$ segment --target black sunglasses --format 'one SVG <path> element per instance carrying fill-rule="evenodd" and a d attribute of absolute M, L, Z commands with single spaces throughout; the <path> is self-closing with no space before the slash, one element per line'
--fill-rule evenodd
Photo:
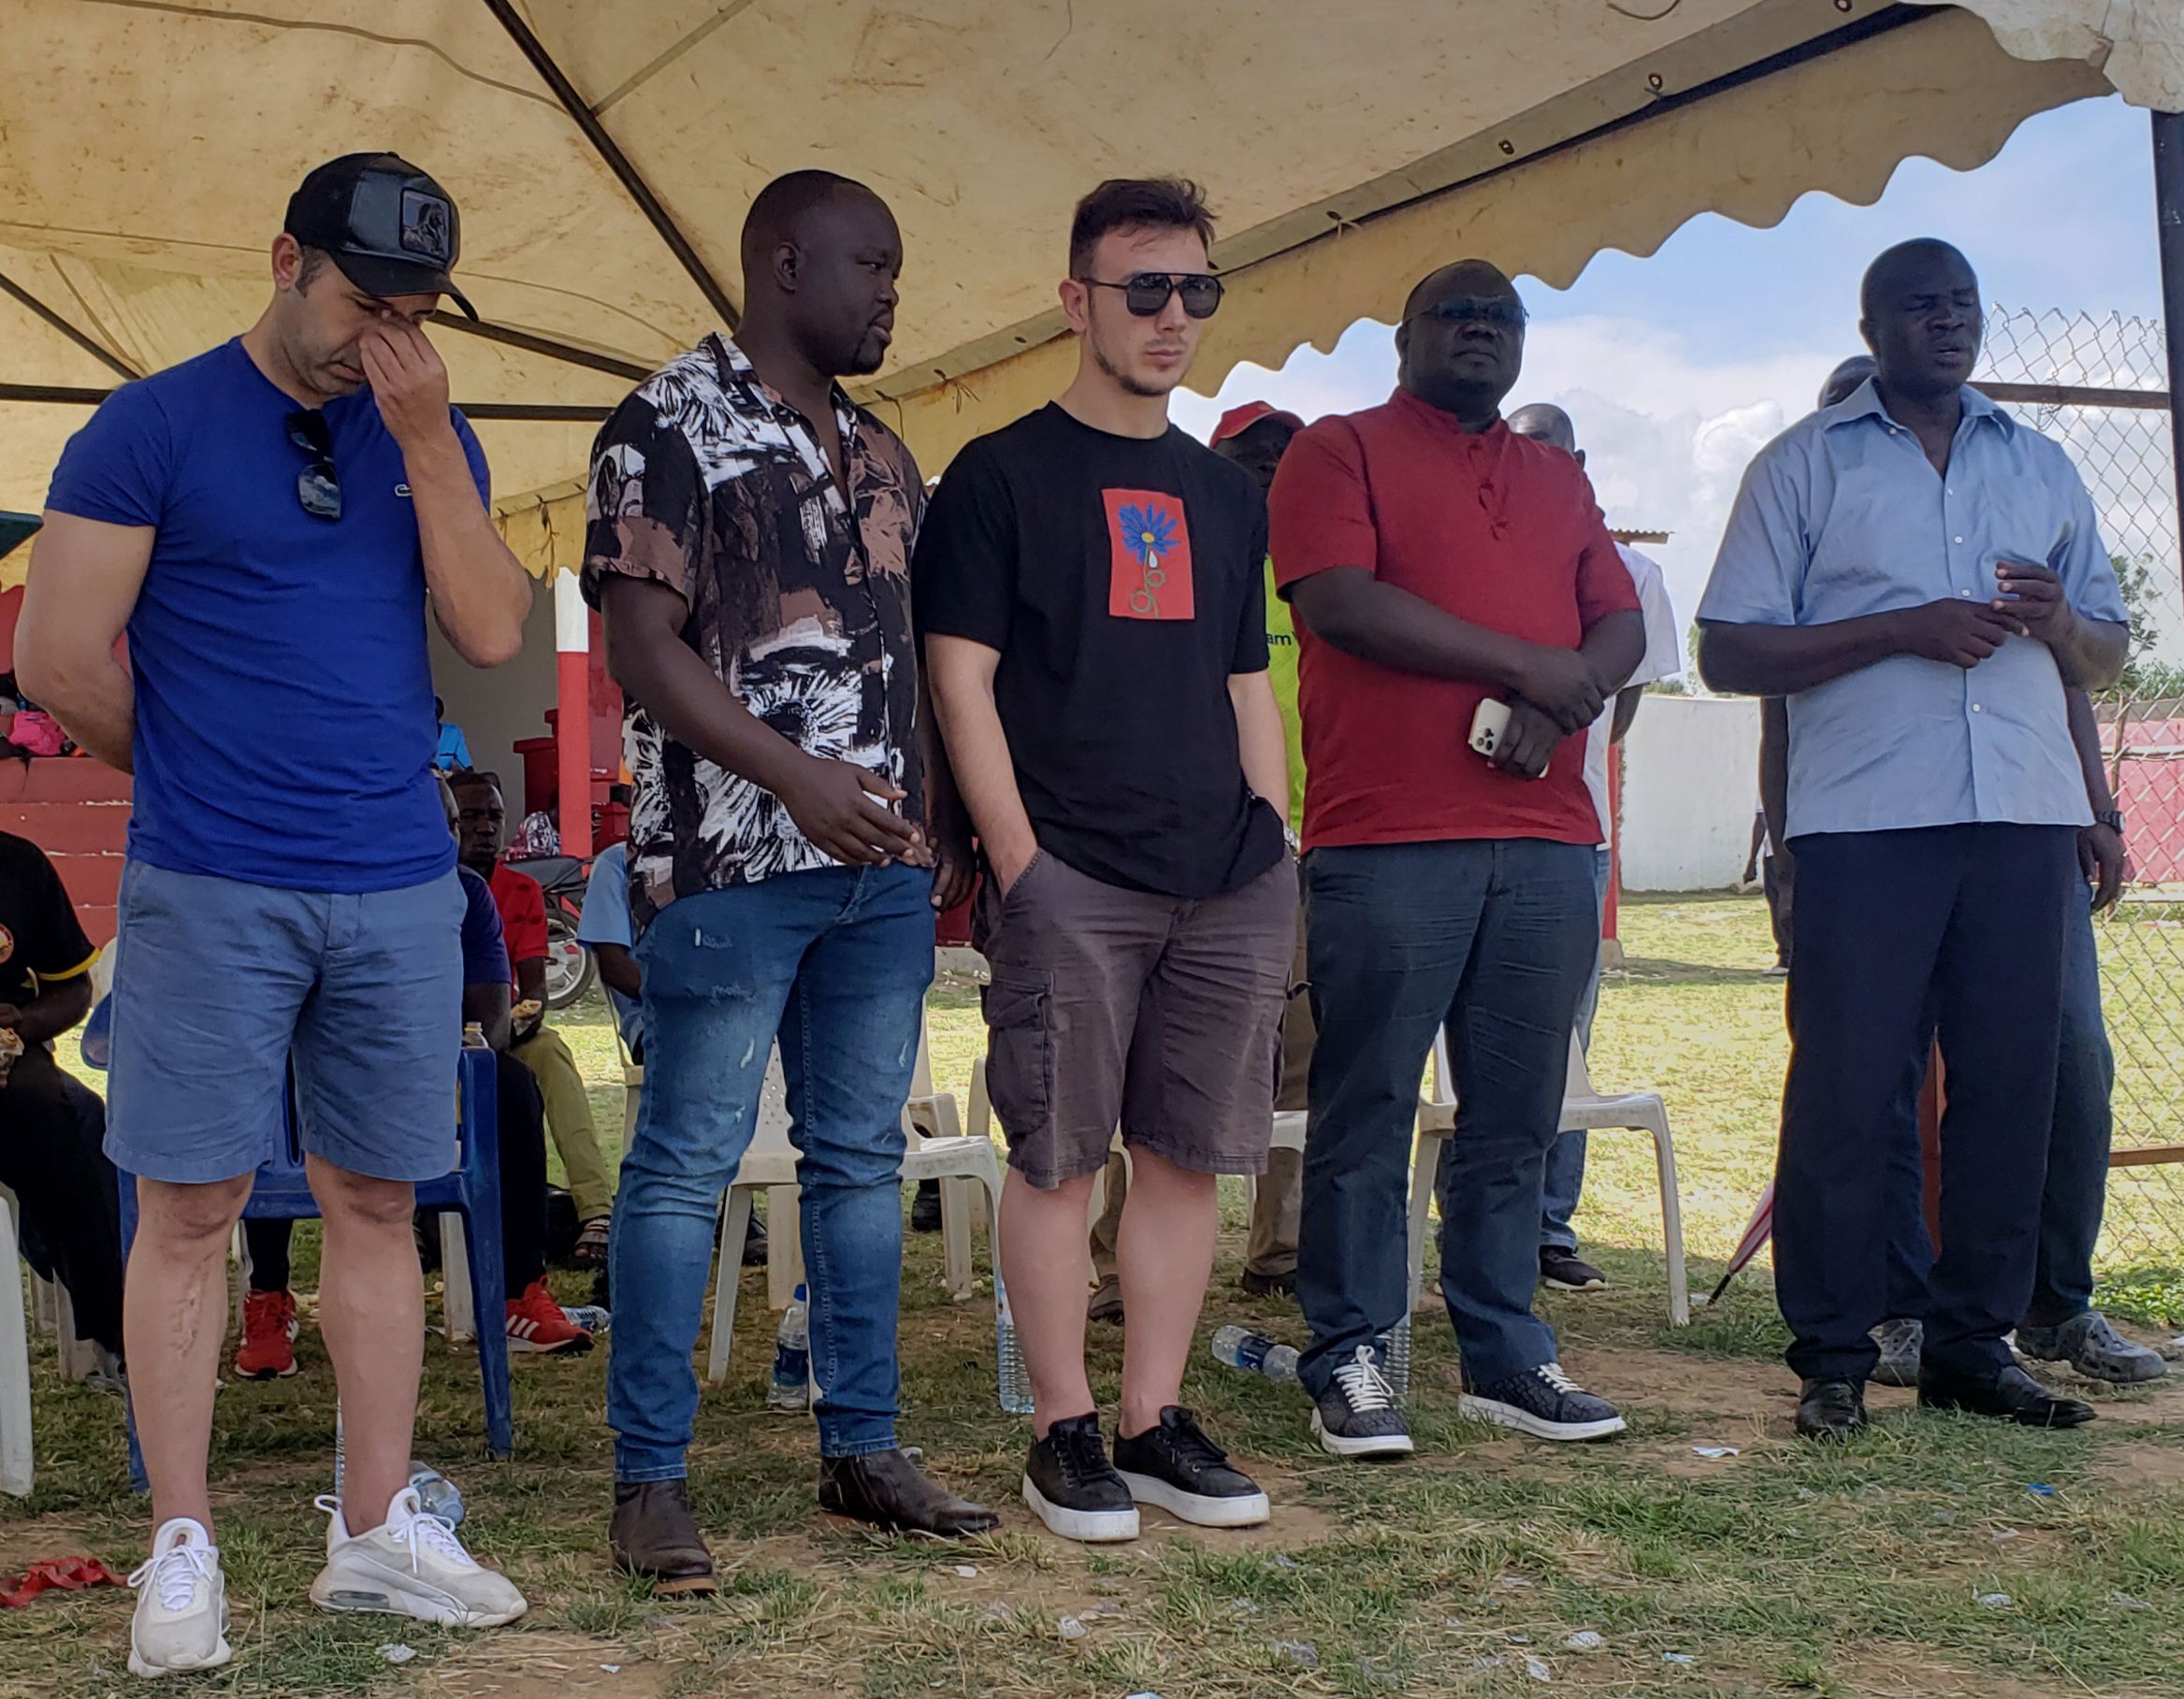
<path fill-rule="evenodd" d="M 1450 324 L 1479 323 L 1503 328 L 1521 329 L 1527 323 L 1528 313 L 1520 300 L 1506 296 L 1479 298 L 1456 296 L 1443 299 L 1413 315 L 1418 318 L 1432 318 Z"/>
<path fill-rule="evenodd" d="M 289 440 L 313 459 L 298 476 L 296 488 L 298 504 L 312 516 L 333 522 L 341 516 L 341 497 L 337 469 L 332 460 L 330 429 L 323 413 L 315 410 L 298 410 L 286 414 L 285 424 Z"/>
<path fill-rule="evenodd" d="M 1084 277 L 1077 280 L 1087 286 L 1115 289 L 1123 292 L 1125 308 L 1132 315 L 1143 318 L 1155 317 L 1164 310 L 1172 295 L 1180 296 L 1186 316 L 1197 321 L 1211 318 L 1222 300 L 1223 285 L 1220 279 L 1208 274 L 1139 273 L 1117 283 Z"/>

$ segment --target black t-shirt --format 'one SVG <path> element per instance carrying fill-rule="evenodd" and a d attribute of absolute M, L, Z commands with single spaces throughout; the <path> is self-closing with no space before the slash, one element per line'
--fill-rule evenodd
<path fill-rule="evenodd" d="M 0 831 L 0 1001 L 20 1005 L 35 1000 L 43 985 L 78 975 L 88 970 L 96 952 L 82 930 L 61 879 L 43 851 L 26 838 Z"/>
<path fill-rule="evenodd" d="M 1052 404 L 964 447 L 948 468 L 928 508 L 915 555 L 913 610 L 920 632 L 965 638 L 1000 651 L 994 691 L 1020 795 L 1042 848 L 1079 871 L 1117 885 L 1189 899 L 1237 890 L 1279 861 L 1284 848 L 1280 814 L 1250 790 L 1242 770 L 1228 677 L 1267 669 L 1264 612 L 1265 501 L 1250 475 L 1173 427 L 1154 440 L 1120 437 L 1088 426 Z"/>

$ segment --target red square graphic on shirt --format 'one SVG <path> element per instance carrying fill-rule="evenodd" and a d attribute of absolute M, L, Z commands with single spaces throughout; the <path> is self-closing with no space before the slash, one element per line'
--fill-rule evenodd
<path fill-rule="evenodd" d="M 1112 617 L 1154 620 L 1191 620 L 1194 615 L 1191 550 L 1184 507 L 1179 497 L 1169 493 L 1120 489 L 1103 490 L 1111 557 L 1109 613 Z"/>

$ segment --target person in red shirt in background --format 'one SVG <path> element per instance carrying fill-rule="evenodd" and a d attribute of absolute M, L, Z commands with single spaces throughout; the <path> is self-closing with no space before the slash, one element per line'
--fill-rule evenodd
<path fill-rule="evenodd" d="M 1544 1156 L 1557 1135 L 1570 1031 L 1598 948 L 1592 850 L 1603 834 L 1584 784 L 1583 734 L 1642 657 L 1640 603 L 1582 469 L 1569 454 L 1510 433 L 1497 410 L 1520 371 L 1526 312 L 1512 286 L 1491 264 L 1466 260 L 1433 272 L 1411 291 L 1396 333 L 1400 387 L 1384 406 L 1317 422 L 1294 439 L 1270 492 L 1271 545 L 1277 581 L 1299 619 L 1309 978 L 1316 1019 L 1298 1268 L 1298 1298 L 1314 1337 L 1299 1366 L 1323 1447 L 1348 1458 L 1409 1453 L 1412 1444 L 1381 1370 L 1387 1337 L 1408 1313 L 1405 1200 L 1418 1085 L 1437 1031 L 1445 1026 L 1460 1110 L 1441 1170 L 1442 1286 L 1464 1361 L 1463 1414 L 1551 1439 L 1588 1439 L 1622 1431 L 1621 1415 L 1561 1372 L 1553 1331 L 1533 1314 Z M 1489 756 L 1473 745 L 1475 719 L 1507 711 Z"/>
<path fill-rule="evenodd" d="M 509 1053 L 531 1070 L 544 1097 L 548 1128 L 564 1167 L 581 1227 L 574 1260 L 586 1267 L 604 1267 L 614 1194 L 583 1078 L 563 1039 L 543 1022 L 544 988 L 548 939 L 542 891 L 536 880 L 503 864 L 500 856 L 507 815 L 498 779 L 492 772 L 462 772 L 450 777 L 459 809 L 458 851 L 460 861 L 487 881 L 501 918 L 518 1007 L 527 1002 L 537 1005 L 537 1014 L 516 1017 Z"/>

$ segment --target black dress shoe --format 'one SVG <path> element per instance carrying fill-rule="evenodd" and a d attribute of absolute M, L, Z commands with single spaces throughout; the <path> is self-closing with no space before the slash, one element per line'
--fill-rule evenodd
<path fill-rule="evenodd" d="M 1989 1375 L 1966 1375 L 1928 1364 L 1921 1369 L 1917 1402 L 1924 1408 L 1960 1411 L 2009 1419 L 2020 1425 L 2040 1428 L 2074 1428 L 2095 1420 L 2096 1411 L 2085 1403 L 2055 1394 L 2014 1363 Z"/>
<path fill-rule="evenodd" d="M 1828 1441 L 1843 1441 L 1867 1429 L 1868 1419 L 1861 1383 L 1846 1378 L 1815 1377 L 1802 1380 L 1796 1418 L 1796 1433 L 1802 1438 Z"/>
<path fill-rule="evenodd" d="M 945 1538 L 961 1538 L 992 1531 L 1000 1519 L 994 1511 L 958 1497 L 922 1473 L 900 1448 L 850 1457 L 821 1459 L 820 1508 L 897 1533 L 921 1533 Z"/>
<path fill-rule="evenodd" d="M 913 1232 L 931 1233 L 943 1231 L 941 1183 L 936 1179 L 928 1179 L 918 1183 L 911 1208 L 910 1223 Z"/>
<path fill-rule="evenodd" d="M 769 1236 L 765 1221 L 754 1213 L 749 1220 L 741 1258 L 742 1266 L 763 1266 L 767 1264 L 769 1254 Z"/>
<path fill-rule="evenodd" d="M 624 1572 L 652 1579 L 657 1593 L 667 1596 L 706 1596 L 716 1591 L 714 1564 L 696 1522 L 684 1479 L 616 1484 L 610 1538 L 615 1564 Z"/>

